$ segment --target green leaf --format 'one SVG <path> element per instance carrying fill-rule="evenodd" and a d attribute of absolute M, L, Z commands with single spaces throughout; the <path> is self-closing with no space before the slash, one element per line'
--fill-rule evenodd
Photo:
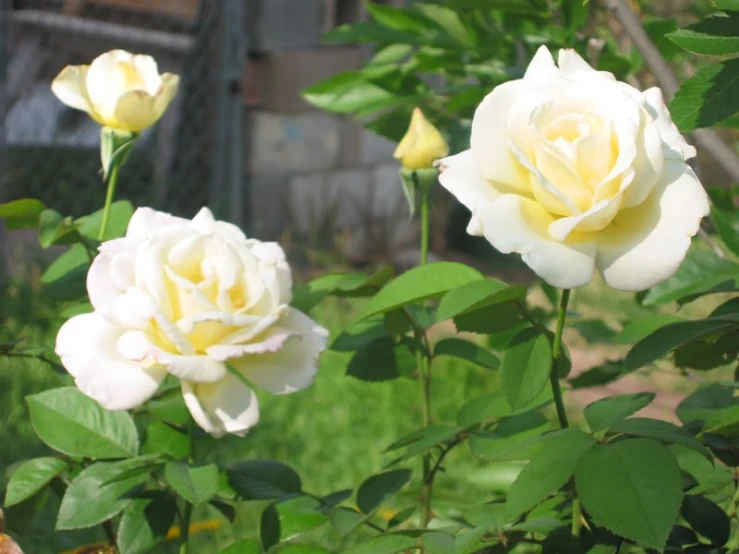
<path fill-rule="evenodd" d="M 488 350 L 470 341 L 457 338 L 446 338 L 438 342 L 434 348 L 434 357 L 443 356 L 451 356 L 466 360 L 482 367 L 489 369 L 498 369 L 500 366 L 500 360 Z"/>
<path fill-rule="evenodd" d="M 521 320 L 521 314 L 515 305 L 511 302 L 504 302 L 491 305 L 458 315 L 453 320 L 458 331 L 463 332 L 471 332 L 486 335 L 500 333 L 511 329 L 517 325 Z"/>
<path fill-rule="evenodd" d="M 408 375 L 414 372 L 416 368 L 416 362 L 415 357 L 405 341 L 395 344 L 390 337 L 385 336 L 370 343 L 356 351 L 351 359 L 347 368 L 347 374 L 363 381 L 376 382 L 391 380 L 403 375 Z"/>
<path fill-rule="evenodd" d="M 147 491 L 140 496 L 132 499 L 130 503 L 124 510 L 118 527 L 117 538 L 119 550 L 127 554 L 144 554 L 151 551 L 163 541 L 174 521 L 177 510 L 174 499 L 162 491 Z"/>
<path fill-rule="evenodd" d="M 501 366 L 502 382 L 501 387 L 513 410 L 526 406 L 534 400 L 548 384 L 552 363 L 552 354 L 549 340 L 546 335 L 539 334 L 532 328 L 528 328 L 517 335 L 511 343 L 503 358 Z"/>
<path fill-rule="evenodd" d="M 387 265 L 381 267 L 376 271 L 370 275 L 362 273 L 356 273 L 344 274 L 341 279 L 337 282 L 333 294 L 342 297 L 368 296 L 373 294 L 395 276 L 395 269 L 391 266 Z"/>
<path fill-rule="evenodd" d="M 69 244 L 78 240 L 79 236 L 76 225 L 73 222 L 71 217 L 64 217 L 53 209 L 45 209 L 40 215 L 38 220 L 39 232 L 39 243 L 43 248 L 47 248 L 54 244 Z"/>
<path fill-rule="evenodd" d="M 362 318 L 366 318 L 424 300 L 440 296 L 452 289 L 470 282 L 483 279 L 482 273 L 463 264 L 452 262 L 438 262 L 417 267 L 406 272 L 389 283 L 373 297 L 365 308 Z"/>
<path fill-rule="evenodd" d="M 699 69 L 694 76 L 684 83 L 676 94 L 670 106 L 673 120 L 681 131 L 689 131 L 697 128 L 708 127 L 731 117 L 737 113 L 738 107 L 734 100 L 739 94 L 739 58 L 735 58 L 710 65 Z"/>
<path fill-rule="evenodd" d="M 330 349 L 341 352 L 352 352 L 370 344 L 376 340 L 387 336 L 387 332 L 383 315 L 378 316 L 354 322 L 334 339 L 330 346 Z"/>
<path fill-rule="evenodd" d="M 331 524 L 338 533 L 343 536 L 346 535 L 355 529 L 365 521 L 367 520 L 367 516 L 364 515 L 353 509 L 344 507 L 337 507 L 330 511 L 329 517 Z"/>
<path fill-rule="evenodd" d="M 90 262 L 90 256 L 82 244 L 75 244 L 68 250 L 55 259 L 41 276 L 41 282 L 44 286 L 43 293 L 56 300 L 77 300 L 87 296 L 85 281 Z"/>
<path fill-rule="evenodd" d="M 670 422 L 660 420 L 644 418 L 630 418 L 612 424 L 609 428 L 609 432 L 649 438 L 672 444 L 680 444 L 697 452 L 704 456 L 707 460 L 712 461 L 712 455 L 705 446 L 687 431 Z"/>
<path fill-rule="evenodd" d="M 344 550 L 342 554 L 394 554 L 399 553 L 417 546 L 417 542 L 415 538 L 398 534 L 388 534 L 376 537 L 368 541 Z"/>
<path fill-rule="evenodd" d="M 682 480 L 679 466 L 671 452 L 657 441 L 639 438 L 595 446 L 581 460 L 575 475 L 576 487 L 584 507 L 596 523 L 617 534 L 659 551 L 663 551 L 670 530 L 677 520 L 682 497 Z"/>
<path fill-rule="evenodd" d="M 124 510 L 131 502 L 131 498 L 124 495 L 147 481 L 149 477 L 148 472 L 142 471 L 153 462 L 151 457 L 142 457 L 116 462 L 98 462 L 82 470 L 67 488 L 60 506 L 56 528 L 58 530 L 66 530 L 91 527 L 109 519 Z"/>
<path fill-rule="evenodd" d="M 392 497 L 404 486 L 410 481 L 412 474 L 411 470 L 407 469 L 399 469 L 381 473 L 370 477 L 362 483 L 357 492 L 357 506 L 364 514 L 371 514 L 381 505 L 387 500 Z"/>
<path fill-rule="evenodd" d="M 521 285 L 509 286 L 504 282 L 492 279 L 474 280 L 451 290 L 444 296 L 439 305 L 437 316 L 439 321 L 452 318 L 465 313 L 471 312 L 484 307 L 512 300 L 523 300 L 526 296 L 527 288 Z"/>
<path fill-rule="evenodd" d="M 165 454 L 175 459 L 182 459 L 189 453 L 190 443 L 188 435 L 184 432 L 162 421 L 154 420 L 147 426 L 146 437 L 142 450 L 145 454 Z"/>
<path fill-rule="evenodd" d="M 73 457 L 104 458 L 115 458 L 136 456 L 140 443 L 132 417 L 125 411 L 108 411 L 74 387 L 64 387 L 46 391 L 27 397 L 31 421 L 38 436 L 48 445 L 58 451 Z"/>
<path fill-rule="evenodd" d="M 608 343 L 616 335 L 616 331 L 610 328 L 606 323 L 599 319 L 595 319 L 591 320 L 581 320 L 571 323 L 589 343 Z"/>
<path fill-rule="evenodd" d="M 589 369 L 568 380 L 573 389 L 588 388 L 607 384 L 617 380 L 626 373 L 625 366 L 622 360 L 612 361 L 607 361 L 600 365 Z"/>
<path fill-rule="evenodd" d="M 129 222 L 134 210 L 133 206 L 128 200 L 120 200 L 112 203 L 110 207 L 110 212 L 105 234 L 102 240 L 108 240 L 124 236 Z M 92 213 L 92 214 L 79 218 L 76 222 L 79 228 L 79 233 L 92 240 L 98 241 L 99 230 L 103 220 L 104 208 Z"/>
<path fill-rule="evenodd" d="M 536 454 L 525 467 L 514 482 L 506 500 L 504 512 L 508 520 L 512 520 L 531 509 L 564 486 L 573 474 L 581 459 L 596 443 L 591 436 L 579 430 L 570 428 L 547 440 L 546 447 Z"/>
<path fill-rule="evenodd" d="M 375 20 L 384 25 L 393 29 L 415 33 L 422 35 L 427 33 L 429 25 L 429 20 L 417 13 L 390 6 L 382 5 L 371 2 L 365 2 L 365 6 L 368 12 Z"/>
<path fill-rule="evenodd" d="M 684 321 L 681 317 L 670 314 L 665 314 L 657 313 L 655 314 L 648 314 L 626 324 L 621 332 L 612 337 L 610 342 L 618 344 L 632 344 L 646 337 L 662 327 L 675 322 Z"/>
<path fill-rule="evenodd" d="M 590 5 L 588 1 L 578 0 L 564 0 L 562 6 L 566 26 L 572 31 L 577 31 L 586 23 L 588 18 Z"/>
<path fill-rule="evenodd" d="M 659 306 L 708 289 L 729 279 L 739 278 L 739 264 L 716 256 L 711 252 L 703 250 L 691 250 L 678 270 L 672 277 L 652 288 L 643 298 L 642 303 L 647 306 Z"/>
<path fill-rule="evenodd" d="M 656 395 L 652 393 L 637 393 L 633 394 L 625 394 L 608 397 L 594 402 L 587 406 L 584 411 L 585 419 L 593 432 L 597 432 L 609 429 L 610 426 L 632 415 L 645 407 L 654 400 Z"/>
<path fill-rule="evenodd" d="M 681 515 L 697 533 L 710 540 L 714 547 L 722 546 L 727 543 L 730 537 L 731 529 L 731 523 L 725 511 L 709 499 L 703 496 L 685 495 L 682 506 Z"/>
<path fill-rule="evenodd" d="M 694 480 L 692 484 L 688 479 L 684 480 L 683 489 L 694 494 L 712 493 L 720 491 L 726 491 L 729 486 L 734 487 L 734 471 L 720 464 L 716 464 L 707 460 L 701 455 L 696 452 L 681 445 L 673 444 L 668 448 L 675 456 L 682 471 Z"/>
<path fill-rule="evenodd" d="M 465 429 L 461 426 L 454 426 L 433 424 L 425 428 L 407 435 L 396 441 L 387 448 L 384 452 L 390 452 L 403 447 L 407 447 L 403 454 L 388 465 L 392 465 L 396 463 L 423 453 L 428 450 L 438 445 L 446 444 L 456 437 L 457 434 Z"/>
<path fill-rule="evenodd" d="M 219 481 L 218 467 L 214 464 L 210 464 L 199 466 L 189 465 L 179 462 L 171 462 L 165 465 L 164 478 L 168 485 L 179 495 L 192 504 L 197 505 L 206 503 L 215 495 L 218 489 Z"/>
<path fill-rule="evenodd" d="M 295 288 L 291 304 L 294 308 L 307 313 L 321 301 L 335 291 L 338 284 L 347 274 L 334 273 L 324 275 L 308 283 Z"/>
<path fill-rule="evenodd" d="M 11 201 L 6 203 L 0 204 L 0 219 L 3 219 L 7 230 L 11 230 L 36 227 L 38 224 L 39 216 L 45 208 L 44 204 L 40 200 L 30 198 Z"/>
<path fill-rule="evenodd" d="M 349 43 L 377 42 L 386 43 L 398 43 L 415 42 L 416 36 L 412 33 L 389 28 L 374 21 L 369 22 L 363 22 L 341 25 L 325 33 L 322 38 L 326 42 Z"/>
<path fill-rule="evenodd" d="M 728 13 L 730 14 L 708 17 L 697 23 L 666 35 L 673 41 L 686 50 L 700 54 L 714 56 L 739 53 L 739 17 L 739 13 Z"/>
<path fill-rule="evenodd" d="M 694 421 L 703 422 L 703 431 L 734 430 L 739 426 L 739 399 L 734 397 L 734 389 L 715 383 L 711 383 L 702 386 L 680 403 L 675 412 L 682 422 L 686 423 Z"/>
<path fill-rule="evenodd" d="M 462 406 L 459 410 L 457 416 L 457 423 L 462 426 L 467 427 L 481 421 L 499 419 L 512 415 L 512 410 L 507 400 L 500 392 L 496 391 L 471 400 Z"/>
<path fill-rule="evenodd" d="M 528 412 L 510 417 L 501 420 L 491 431 L 474 433 L 469 440 L 470 449 L 476 455 L 489 461 L 515 461 L 528 460 L 544 448 L 545 443 L 553 437 L 541 434 L 551 428 L 547 418 L 537 412 Z"/>
<path fill-rule="evenodd" d="M 728 330 L 736 326 L 736 322 L 726 317 L 718 317 L 699 320 L 679 322 L 662 327 L 640 341 L 630 350 L 625 359 L 626 371 L 632 371 L 652 363 L 681 345 L 718 333 Z"/>
<path fill-rule="evenodd" d="M 713 206 L 711 210 L 711 216 L 719 234 L 724 243 L 735 255 L 739 256 L 739 229 L 733 224 L 729 215 L 725 212 Z M 737 17 L 739 18 L 739 13 L 737 13 Z"/>
<path fill-rule="evenodd" d="M 395 93 L 381 87 L 367 79 L 361 72 L 350 71 L 337 74 L 303 90 L 301 94 L 307 102 L 321 109 L 334 113 L 369 113 L 397 103 L 398 97 Z"/>
<path fill-rule="evenodd" d="M 286 465 L 272 460 L 247 460 L 233 465 L 227 471 L 229 483 L 242 499 L 247 500 L 281 499 L 301 492 L 302 483 L 299 476 L 293 469 Z"/>
<path fill-rule="evenodd" d="M 321 513 L 322 507 L 319 501 L 307 496 L 297 496 L 268 506 L 262 513 L 260 525 L 260 534 L 263 546 L 267 550 L 277 543 L 292 539 L 319 527 L 329 521 L 327 514 Z"/>
<path fill-rule="evenodd" d="M 25 461 L 12 473 L 8 482 L 5 497 L 5 506 L 11 506 L 27 500 L 44 488 L 56 477 L 61 473 L 67 470 L 68 464 L 60 459 L 49 457 L 44 457 Z"/>
<path fill-rule="evenodd" d="M 436 4 L 415 4 L 415 9 L 421 13 L 428 19 L 436 23 L 445 34 L 453 39 L 461 46 L 472 47 L 475 43 L 474 36 L 465 24 L 460 17 L 459 13 L 452 9 Z"/>
<path fill-rule="evenodd" d="M 717 9 L 729 11 L 739 11 L 739 0 L 713 0 L 713 3 Z"/>
<path fill-rule="evenodd" d="M 228 546 L 219 553 L 221 554 L 262 554 L 262 550 L 259 541 L 248 539 L 250 540 L 241 540 Z"/>
<path fill-rule="evenodd" d="M 280 554 L 332 554 L 328 550 L 315 546 L 299 544 L 292 544 L 280 550 Z"/>

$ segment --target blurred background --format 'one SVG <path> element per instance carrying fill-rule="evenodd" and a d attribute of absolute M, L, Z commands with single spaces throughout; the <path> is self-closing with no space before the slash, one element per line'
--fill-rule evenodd
<path fill-rule="evenodd" d="M 696 61 L 664 37 L 666 33 L 692 21 L 710 9 L 709 0 L 592 1 L 574 12 L 562 0 L 462 0 L 415 2 L 427 28 L 373 18 L 362 0 L 0 0 L 0 195 L 0 202 L 33 196 L 64 215 L 79 216 L 101 207 L 105 191 L 98 172 L 99 126 L 85 114 L 63 105 L 50 91 L 50 82 L 65 65 L 87 63 L 102 52 L 118 47 L 155 56 L 162 70 L 181 74 L 181 89 L 160 124 L 146 132 L 122 178 L 118 197 L 188 217 L 207 204 L 220 217 L 242 225 L 250 235 L 294 245 L 301 260 L 325 265 L 334 255 L 359 265 L 387 260 L 402 264 L 415 261 L 416 227 L 409 219 L 392 154 L 414 106 L 419 105 L 448 136 L 454 152 L 466 148 L 467 130 L 475 106 L 494 85 L 520 75 L 537 45 L 575 46 L 594 64 L 645 89 L 656 81 L 618 16 L 617 4 L 628 4 L 679 79 L 694 73 Z M 487 249 L 464 234 L 466 213 L 439 190 L 432 250 L 447 257 Z M 0 238 L 4 276 L 38 255 L 34 237 L 18 233 Z M 703 182 L 712 185 L 732 182 L 728 174 L 699 147 Z M 476 21 L 470 14 L 486 6 L 507 8 L 500 16 Z M 373 6 L 410 7 L 409 0 L 376 0 Z M 430 8 L 448 6 L 458 21 Z M 735 145 L 736 134 L 727 133 L 723 139 Z"/>

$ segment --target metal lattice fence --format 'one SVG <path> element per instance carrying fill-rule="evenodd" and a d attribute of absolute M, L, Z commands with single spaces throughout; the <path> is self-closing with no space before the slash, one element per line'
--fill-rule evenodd
<path fill-rule="evenodd" d="M 105 191 L 99 175 L 99 126 L 84 113 L 64 106 L 50 91 L 50 82 L 66 64 L 87 64 L 99 54 L 118 47 L 156 57 L 161 71 L 179 73 L 181 80 L 178 95 L 161 121 L 143 134 L 125 168 L 117 195 L 139 205 L 147 205 L 190 216 L 202 205 L 208 204 L 217 158 L 218 115 L 217 94 L 225 77 L 220 61 L 223 2 L 210 0 L 0 0 L 3 16 L 0 31 L 0 179 L 0 202 L 31 196 L 62 213 L 77 216 L 102 207 Z"/>

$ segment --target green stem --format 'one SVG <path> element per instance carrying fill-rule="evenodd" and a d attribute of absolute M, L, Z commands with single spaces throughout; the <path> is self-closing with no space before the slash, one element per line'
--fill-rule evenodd
<path fill-rule="evenodd" d="M 186 501 L 185 503 L 184 512 L 181 518 L 181 529 L 179 549 L 179 554 L 188 554 L 189 530 L 193 507 L 191 503 Z M 192 464 L 195 460 L 195 421 L 190 418 L 188 426 L 189 449 L 188 454 L 188 462 Z"/>
<path fill-rule="evenodd" d="M 98 236 L 98 240 L 102 241 L 105 235 L 110 215 L 110 210 L 115 194 L 119 168 L 119 163 L 113 163 L 109 176 L 103 214 L 102 221 Z"/>
<path fill-rule="evenodd" d="M 572 518 L 571 535 L 576 538 L 579 538 L 580 534 L 581 526 L 581 503 L 579 498 L 575 497 L 573 500 L 572 511 Z"/>
<path fill-rule="evenodd" d="M 561 429 L 568 428 L 569 424 L 563 400 L 562 393 L 559 381 L 558 368 L 558 363 L 562 353 L 562 338 L 570 294 L 570 289 L 563 289 L 560 301 L 552 353 L 552 365 L 550 373 L 550 379 L 554 400 Z"/>
<path fill-rule="evenodd" d="M 422 330 L 417 330 L 416 337 L 419 343 L 417 358 L 422 395 L 422 423 L 424 428 L 429 427 L 431 416 L 431 364 L 428 356 L 421 347 L 425 338 Z M 427 527 L 432 517 L 431 504 L 435 472 L 432 471 L 432 462 L 431 453 L 426 452 L 422 459 L 422 493 L 421 528 Z M 420 206 L 421 228 L 420 258 L 419 262 L 420 266 L 426 265 L 428 261 L 429 237 L 429 214 L 430 194 L 422 193 Z M 418 178 L 414 171 L 413 178 L 418 190 L 422 189 L 418 185 Z"/>
<path fill-rule="evenodd" d="M 570 294 L 570 289 L 563 289 L 560 299 L 554 341 L 552 352 L 552 365 L 550 375 L 550 379 L 552 390 L 560 427 L 564 429 L 569 427 L 569 425 L 558 374 L 559 360 L 562 354 L 562 340 Z M 581 502 L 573 489 L 573 494 L 571 534 L 576 539 L 580 537 L 581 523 Z"/>
<path fill-rule="evenodd" d="M 187 502 L 185 506 L 181 524 L 181 535 L 179 549 L 179 554 L 188 554 L 189 530 L 193 506 L 191 503 Z"/>
<path fill-rule="evenodd" d="M 111 520 L 106 520 L 101 524 L 105 534 L 108 543 L 110 547 L 115 548 L 117 547 L 116 538 L 115 534 Z"/>
<path fill-rule="evenodd" d="M 428 195 L 424 195 L 422 199 L 420 208 L 421 212 L 421 242 L 420 265 L 426 265 L 428 261 L 429 237 L 429 200 Z"/>

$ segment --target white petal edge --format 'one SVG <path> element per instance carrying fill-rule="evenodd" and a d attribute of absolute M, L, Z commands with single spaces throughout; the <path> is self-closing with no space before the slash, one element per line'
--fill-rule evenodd
<path fill-rule="evenodd" d="M 157 211 L 147 207 L 139 207 L 133 214 L 129 222 L 126 233 L 126 237 L 130 238 L 141 239 L 149 238 L 159 231 L 167 227 L 176 226 L 184 226 L 188 224 L 188 220 L 163 212 Z"/>
<path fill-rule="evenodd" d="M 702 218 L 711 213 L 707 194 L 691 168 L 683 161 L 667 158 L 662 178 L 650 197 L 639 206 L 620 212 L 611 225 L 599 233 L 597 266 L 605 281 L 613 288 L 629 291 L 645 290 L 668 278 L 676 272 L 690 247 L 691 239 L 698 231 Z"/>
<path fill-rule="evenodd" d="M 574 288 L 586 285 L 593 279 L 597 243 L 588 236 L 573 231 L 567 242 L 558 242 L 549 237 L 548 228 L 555 220 L 539 204 L 532 200 L 516 195 L 503 195 L 479 214 L 479 218 L 484 230 L 484 236 L 495 248 L 504 253 L 520 252 L 524 262 L 538 275 L 548 283 L 554 286 L 564 288 Z"/>
<path fill-rule="evenodd" d="M 141 364 L 124 359 L 116 350 L 116 344 L 123 331 L 111 324 L 101 316 L 93 312 L 76 316 L 64 323 L 57 334 L 55 351 L 59 356 L 65 369 L 75 378 L 75 383 L 82 392 L 110 410 L 130 409 L 142 404 L 153 395 L 166 375 L 166 369 L 157 365 L 145 367 Z"/>
<path fill-rule="evenodd" d="M 540 46 L 528 66 L 524 76 L 525 80 L 536 79 L 547 79 L 560 75 L 560 71 L 556 65 L 552 54 L 546 46 Z"/>
<path fill-rule="evenodd" d="M 501 196 L 500 192 L 477 170 L 471 149 L 440 160 L 440 169 L 439 182 L 467 208 L 472 212 L 472 217 L 467 229 L 468 234 L 482 236 L 482 230 L 474 214 Z"/>
<path fill-rule="evenodd" d="M 86 79 L 89 66 L 66 66 L 52 82 L 51 87 L 52 92 L 56 95 L 59 100 L 68 106 L 88 113 L 92 115 L 94 111 L 89 99 L 86 89 Z"/>
<path fill-rule="evenodd" d="M 282 346 L 280 350 L 274 353 L 254 354 L 231 360 L 232 365 L 251 383 L 274 394 L 289 394 L 308 387 L 312 382 L 318 370 L 318 356 L 326 347 L 328 332 L 303 313 L 292 309 L 279 323 L 280 328 L 292 335 Z"/>
<path fill-rule="evenodd" d="M 475 111 L 471 128 L 470 147 L 476 168 L 489 181 L 517 190 L 526 190 L 528 186 L 528 176 L 509 149 L 509 118 L 515 104 L 521 97 L 524 92 L 530 89 L 530 84 L 522 79 L 501 84 L 485 97 Z"/>
<path fill-rule="evenodd" d="M 257 397 L 251 389 L 238 377 L 229 373 L 218 383 L 196 384 L 182 381 L 182 390 L 185 402 L 193 418 L 202 429 L 215 437 L 220 437 L 226 434 L 234 434 L 243 437 L 259 420 L 259 410 Z"/>

